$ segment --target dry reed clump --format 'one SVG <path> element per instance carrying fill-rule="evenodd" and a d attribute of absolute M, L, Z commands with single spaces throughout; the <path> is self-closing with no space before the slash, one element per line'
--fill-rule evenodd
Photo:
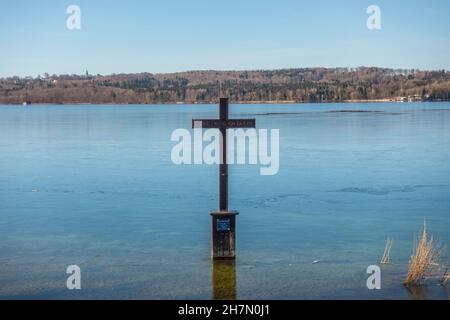
<path fill-rule="evenodd" d="M 404 281 L 404 286 L 417 286 L 421 285 L 426 278 L 427 274 L 432 267 L 436 265 L 437 255 L 433 238 L 428 236 L 427 231 L 426 225 L 424 222 L 424 228 L 421 236 L 418 237 L 418 239 L 414 254 L 411 257 L 409 264 L 409 270 L 407 275 Z"/>

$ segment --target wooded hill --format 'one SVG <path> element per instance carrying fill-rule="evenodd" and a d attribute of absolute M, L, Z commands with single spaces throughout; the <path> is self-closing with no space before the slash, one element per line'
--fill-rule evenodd
<path fill-rule="evenodd" d="M 450 100 L 450 72 L 446 71 L 394 70 L 395 69 L 361 67 L 356 69 L 342 68 L 312 68 L 250 71 L 195 71 L 165 74 L 141 73 L 137 74 L 97 75 L 45 75 L 34 78 L 28 77 L 24 78 L 14 77 L 0 79 L 0 103 L 5 104 L 24 103 L 117 103 L 121 104 L 180 103 L 204 103 L 217 102 L 219 96 L 228 96 L 233 103 L 244 102 L 337 102 L 367 100 L 391 100 L 408 99 L 434 101 Z"/>

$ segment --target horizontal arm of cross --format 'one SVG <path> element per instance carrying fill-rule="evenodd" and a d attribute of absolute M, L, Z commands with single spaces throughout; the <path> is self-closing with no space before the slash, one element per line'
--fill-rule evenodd
<path fill-rule="evenodd" d="M 214 119 L 193 119 L 192 122 L 192 128 L 200 127 L 200 125 L 196 126 L 196 124 L 201 124 L 201 128 L 226 128 L 224 129 L 233 128 L 255 128 L 256 124 L 255 119 L 230 119 L 226 120 Z"/>

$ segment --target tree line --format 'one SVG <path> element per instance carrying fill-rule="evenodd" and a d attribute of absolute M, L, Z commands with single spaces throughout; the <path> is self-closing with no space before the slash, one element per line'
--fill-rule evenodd
<path fill-rule="evenodd" d="M 245 71 L 194 71 L 165 74 L 142 73 L 138 74 L 88 75 L 46 75 L 35 77 L 12 77 L 0 79 L 0 103 L 145 103 L 207 103 L 216 102 L 220 96 L 227 96 L 234 102 L 332 102 L 411 99 L 415 101 L 437 101 L 450 100 L 450 72 L 444 70 L 430 71 L 359 67 L 361 68 L 313 68 Z"/>

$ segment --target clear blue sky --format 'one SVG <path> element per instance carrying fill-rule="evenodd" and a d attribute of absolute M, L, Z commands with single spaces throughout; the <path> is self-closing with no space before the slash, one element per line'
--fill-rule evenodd
<path fill-rule="evenodd" d="M 343 67 L 370 66 L 430 69 L 450 69 L 450 1 L 446 0 L 339 0 L 316 0 L 312 1 L 290 0 L 229 0 L 225 1 L 207 0 L 74 0 L 70 1 L 60 0 L 1 1 L 0 8 L 0 77 L 15 75 L 25 75 L 74 73 L 81 74 L 87 69 L 92 74 L 102 74 L 134 72 L 168 72 L 203 69 L 237 70 L 248 69 L 270 69 L 292 67 Z M 366 9 L 371 3 L 381 7 L 382 27 L 381 31 L 369 31 L 366 26 Z M 66 7 L 71 4 L 79 5 L 81 9 L 82 30 L 70 31 L 66 29 Z"/>

